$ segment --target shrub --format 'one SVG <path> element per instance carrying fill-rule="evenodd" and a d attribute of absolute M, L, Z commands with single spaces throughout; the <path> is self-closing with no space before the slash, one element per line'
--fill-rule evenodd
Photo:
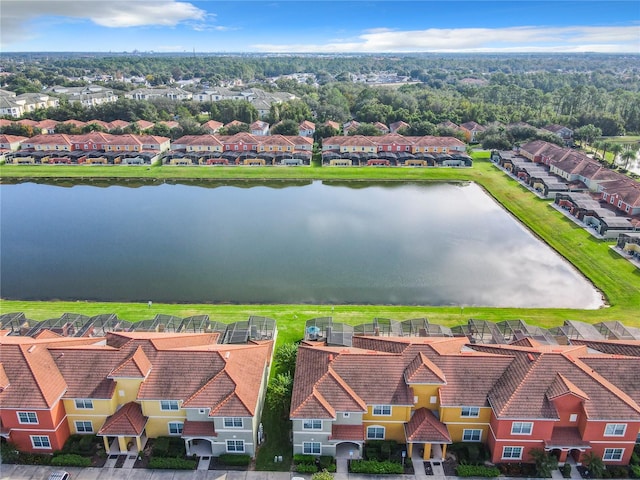
<path fill-rule="evenodd" d="M 152 452 L 152 456 L 157 457 L 166 457 L 168 456 L 170 437 L 160 437 L 156 438 L 153 447 Z"/>
<path fill-rule="evenodd" d="M 456 475 L 462 477 L 498 477 L 501 473 L 499 469 L 495 467 L 488 467 L 480 465 L 458 465 L 456 468 Z"/>
<path fill-rule="evenodd" d="M 151 457 L 148 466 L 149 469 L 164 469 L 187 470 L 192 470 L 196 468 L 197 462 L 196 460 L 186 459 L 181 458 L 161 457 Z"/>
<path fill-rule="evenodd" d="M 12 464 L 17 462 L 19 457 L 19 452 L 14 444 L 10 442 L 4 442 L 0 444 L 0 456 L 2 459 L 2 463 Z"/>
<path fill-rule="evenodd" d="M 326 455 L 324 455 L 319 457 L 319 465 L 320 469 L 329 469 L 329 472 L 331 467 L 335 467 L 334 457 Z"/>
<path fill-rule="evenodd" d="M 350 469 L 352 473 L 375 474 L 404 474 L 404 468 L 402 464 L 387 461 L 363 460 L 355 460 L 350 462 Z"/>
<path fill-rule="evenodd" d="M 31 453 L 19 452 L 18 457 L 16 463 L 28 465 L 50 465 L 51 460 L 52 456 L 45 454 L 39 454 Z"/>
<path fill-rule="evenodd" d="M 640 454 L 636 453 L 635 448 L 634 451 L 632 454 L 630 462 L 631 465 L 640 465 Z"/>
<path fill-rule="evenodd" d="M 293 457 L 294 464 L 315 464 L 316 458 L 316 457 L 312 455 L 302 454 L 295 454 Z"/>
<path fill-rule="evenodd" d="M 295 468 L 298 473 L 315 473 L 319 470 L 315 464 L 301 463 L 295 466 Z"/>
<path fill-rule="evenodd" d="M 92 435 L 82 435 L 78 443 L 78 447 L 81 454 L 87 455 L 91 453 L 93 449 L 94 443 L 95 445 L 96 436 Z"/>
<path fill-rule="evenodd" d="M 454 442 L 447 450 L 455 454 L 458 461 L 460 463 L 480 465 L 490 457 L 484 444 L 471 442 Z"/>
<path fill-rule="evenodd" d="M 219 462 L 225 465 L 234 466 L 248 466 L 251 462 L 251 456 L 247 454 L 221 454 L 218 458 Z"/>
<path fill-rule="evenodd" d="M 640 478 L 640 465 L 631 465 L 630 468 L 631 473 L 634 479 L 635 478 Z"/>
<path fill-rule="evenodd" d="M 333 480 L 334 477 L 333 477 L 332 473 L 331 473 L 326 470 L 324 470 L 324 471 L 316 473 L 315 473 L 311 476 L 311 480 Z"/>
<path fill-rule="evenodd" d="M 91 466 L 91 459 L 86 457 L 81 456 L 76 454 L 62 454 L 52 458 L 51 465 L 58 466 L 66 466 L 87 467 Z"/>
<path fill-rule="evenodd" d="M 610 474 L 611 478 L 629 478 L 629 470 L 627 467 L 623 466 L 607 466 L 606 470 Z"/>
<path fill-rule="evenodd" d="M 562 474 L 564 478 L 571 478 L 571 466 L 569 463 L 565 463 L 560 469 Z"/>

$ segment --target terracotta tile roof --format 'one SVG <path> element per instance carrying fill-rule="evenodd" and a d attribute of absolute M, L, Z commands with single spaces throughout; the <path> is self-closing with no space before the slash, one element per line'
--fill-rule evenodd
<path fill-rule="evenodd" d="M 10 384 L 10 382 L 5 370 L 4 365 L 3 363 L 0 363 L 0 392 L 6 389 Z"/>
<path fill-rule="evenodd" d="M 308 130 L 315 130 L 315 123 L 312 122 L 307 120 L 305 120 L 299 124 L 299 129 Z"/>
<path fill-rule="evenodd" d="M 146 378 L 151 371 L 152 365 L 148 358 L 143 351 L 141 346 L 138 346 L 134 353 L 115 368 L 109 373 L 108 378 Z"/>
<path fill-rule="evenodd" d="M 589 400 L 589 396 L 571 382 L 562 374 L 558 373 L 547 390 L 547 395 L 549 399 L 553 400 L 558 397 L 570 394 L 578 397 L 584 400 Z"/>
<path fill-rule="evenodd" d="M 0 134 L 0 143 L 4 144 L 8 144 L 12 143 L 21 142 L 28 139 L 28 137 L 12 135 L 2 134 Z"/>
<path fill-rule="evenodd" d="M 365 436 L 364 429 L 364 425 L 346 425 L 332 424 L 332 431 L 329 440 L 352 441 L 363 441 Z"/>
<path fill-rule="evenodd" d="M 68 124 L 80 128 L 84 127 L 86 124 L 87 123 L 74 119 L 70 119 L 60 123 Z"/>
<path fill-rule="evenodd" d="M 640 383 L 639 379 L 640 365 L 640 356 L 635 357 L 612 355 L 594 355 L 580 358 L 584 363 L 601 375 L 614 385 L 627 394 L 640 406 Z"/>
<path fill-rule="evenodd" d="M 48 329 L 42 329 L 35 334 L 33 338 L 37 339 L 50 338 L 48 339 L 55 338 L 59 338 L 64 336 Z"/>
<path fill-rule="evenodd" d="M 583 404 L 587 417 L 591 419 L 623 419 L 638 418 L 640 407 L 632 398 L 578 358 L 584 350 L 576 350 L 556 348 L 541 354 L 525 347 L 520 352 L 515 348 L 507 349 L 494 347 L 487 345 L 474 345 L 473 348 L 478 350 L 513 355 L 513 360 L 489 393 L 489 401 L 497 417 L 524 418 L 542 418 L 557 419 L 558 415 L 547 392 L 557 392 L 558 385 L 552 386 L 560 373 L 564 378 L 564 383 L 570 378 L 572 391 L 585 398 Z M 615 362 L 611 362 L 609 368 L 616 368 Z"/>
<path fill-rule="evenodd" d="M 213 120 L 209 120 L 202 125 L 202 127 L 207 129 L 209 130 L 216 131 L 223 127 L 223 123 Z"/>
<path fill-rule="evenodd" d="M 213 421 L 208 422 L 206 421 L 195 421 L 185 420 L 183 427 L 182 437 L 216 437 L 217 435 Z"/>
<path fill-rule="evenodd" d="M 584 345 L 591 349 L 600 351 L 601 352 L 609 354 L 631 356 L 640 357 L 640 340 L 598 340 L 576 339 L 572 339 L 571 344 Z"/>
<path fill-rule="evenodd" d="M 57 369 L 45 344 L 35 342 L 31 343 L 5 343 L 5 340 L 12 337 L 2 337 L 0 347 L 0 357 L 4 365 L 11 367 L 5 370 L 7 387 L 0 392 L 0 405 L 5 408 L 50 408 L 61 398 L 67 387 L 65 380 Z"/>
<path fill-rule="evenodd" d="M 590 447 L 590 442 L 583 441 L 580 432 L 577 427 L 554 427 L 552 434 L 551 439 L 545 441 L 545 448 L 550 449 L 567 447 L 570 448 L 575 448 Z"/>
<path fill-rule="evenodd" d="M 484 131 L 485 129 L 486 128 L 474 121 L 469 121 L 471 122 L 467 122 L 460 125 L 460 128 L 462 128 L 469 131 Z"/>
<path fill-rule="evenodd" d="M 446 379 L 442 370 L 424 355 L 421 351 L 405 369 L 404 377 L 407 384 L 446 384 Z"/>
<path fill-rule="evenodd" d="M 46 119 L 41 121 L 36 124 L 37 127 L 43 129 L 47 129 L 55 127 L 59 122 L 56 121 L 51 119 Z"/>
<path fill-rule="evenodd" d="M 121 436 L 140 436 L 145 428 L 148 418 L 142 414 L 142 410 L 140 404 L 133 402 L 129 402 L 121 407 L 117 412 L 108 417 L 103 425 L 97 433 L 98 435 Z"/>
<path fill-rule="evenodd" d="M 431 411 L 425 408 L 419 408 L 413 414 L 410 420 L 405 426 L 405 434 L 408 443 L 444 443 L 448 444 L 452 442 L 446 425 L 439 421 Z"/>
<path fill-rule="evenodd" d="M 109 129 L 124 128 L 129 125 L 129 122 L 127 122 L 123 120 L 115 120 L 109 123 Z"/>

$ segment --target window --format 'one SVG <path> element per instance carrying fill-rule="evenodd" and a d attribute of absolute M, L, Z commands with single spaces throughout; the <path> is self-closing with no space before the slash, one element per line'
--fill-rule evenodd
<path fill-rule="evenodd" d="M 618 204 L 619 209 L 621 207 L 623 202 L 621 201 L 623 200 L 619 200 L 617 206 Z"/>
<path fill-rule="evenodd" d="M 303 453 L 305 454 L 320 455 L 321 453 L 321 443 L 319 442 L 303 442 Z"/>
<path fill-rule="evenodd" d="M 181 435 L 183 430 L 183 425 L 185 425 L 181 422 L 169 422 L 168 425 L 169 434 L 172 435 Z"/>
<path fill-rule="evenodd" d="M 622 457 L 624 453 L 624 449 L 622 448 L 605 448 L 604 454 L 603 456 L 603 460 L 611 460 L 615 461 L 618 460 L 622 460 Z"/>
<path fill-rule="evenodd" d="M 375 426 L 373 427 L 368 427 L 367 430 L 367 439 L 384 439 L 384 435 L 385 431 L 384 427 L 379 427 Z"/>
<path fill-rule="evenodd" d="M 626 432 L 626 429 L 627 425 L 625 424 L 606 424 L 604 435 L 607 436 L 624 436 Z"/>
<path fill-rule="evenodd" d="M 242 440 L 227 440 L 226 442 L 227 452 L 243 452 L 245 451 L 244 446 L 244 441 Z"/>
<path fill-rule="evenodd" d="M 532 431 L 533 422 L 513 422 L 512 425 L 511 434 L 524 435 L 530 435 Z"/>
<path fill-rule="evenodd" d="M 350 416 L 350 412 L 343 412 L 343 418 L 349 418 Z"/>
<path fill-rule="evenodd" d="M 463 432 L 463 441 L 468 442 L 480 442 L 481 440 L 482 434 L 482 430 L 480 429 L 464 429 Z"/>
<path fill-rule="evenodd" d="M 76 399 L 75 402 L 75 407 L 78 409 L 93 409 L 93 403 L 91 399 Z"/>
<path fill-rule="evenodd" d="M 479 417 L 479 407 L 465 407 L 463 406 L 461 410 L 461 417 Z"/>
<path fill-rule="evenodd" d="M 30 436 L 33 448 L 42 449 L 50 449 L 51 447 L 50 441 L 48 436 Z"/>
<path fill-rule="evenodd" d="M 179 410 L 178 401 L 174 400 L 161 400 L 161 410 L 165 411 L 172 410 L 170 411 L 175 411 Z"/>
<path fill-rule="evenodd" d="M 391 414 L 391 406 L 389 405 L 374 405 L 373 408 L 373 415 L 384 416 L 390 416 Z"/>
<path fill-rule="evenodd" d="M 523 447 L 504 446 L 503 449 L 502 459 L 521 459 Z"/>
<path fill-rule="evenodd" d="M 572 422 L 576 422 L 577 420 L 577 414 L 570 414 L 569 421 Z"/>
<path fill-rule="evenodd" d="M 17 412 L 18 417 L 20 425 L 21 424 L 37 424 L 38 420 L 36 412 Z"/>
<path fill-rule="evenodd" d="M 91 421 L 76 421 L 75 424 L 76 432 L 79 433 L 91 433 L 93 432 L 93 428 L 92 423 Z"/>
<path fill-rule="evenodd" d="M 432 404 L 436 404 L 437 402 L 437 396 L 430 396 L 430 403 Z"/>
<path fill-rule="evenodd" d="M 243 419 L 240 417 L 225 417 L 224 420 L 224 427 L 231 428 L 239 428 L 243 427 Z"/>
<path fill-rule="evenodd" d="M 303 420 L 303 429 L 308 430 L 321 430 L 322 428 L 322 420 L 311 419 L 309 420 Z"/>

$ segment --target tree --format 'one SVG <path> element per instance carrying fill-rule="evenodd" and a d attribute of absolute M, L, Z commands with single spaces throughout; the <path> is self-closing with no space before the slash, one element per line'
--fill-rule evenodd
<path fill-rule="evenodd" d="M 625 146 L 620 156 L 623 168 L 628 169 L 630 163 L 637 158 L 637 153 L 638 151 L 636 146 L 630 145 Z"/>
<path fill-rule="evenodd" d="M 591 451 L 590 451 L 582 456 L 582 462 L 587 468 L 589 472 L 589 476 L 592 478 L 602 478 L 605 471 L 605 466 L 602 460 L 598 455 Z"/>
<path fill-rule="evenodd" d="M 284 120 L 275 125 L 271 129 L 271 134 L 274 135 L 278 134 L 281 135 L 293 136 L 298 135 L 299 131 L 299 123 L 293 120 Z"/>
<path fill-rule="evenodd" d="M 592 124 L 588 124 L 580 127 L 574 130 L 574 138 L 588 145 L 590 145 L 594 140 L 602 135 L 602 130 Z"/>
<path fill-rule="evenodd" d="M 329 125 L 317 125 L 314 135 L 314 141 L 319 142 L 323 139 L 338 135 L 339 131 Z"/>
<path fill-rule="evenodd" d="M 381 136 L 382 132 L 372 124 L 366 124 L 361 124 L 355 129 L 348 133 L 350 135 L 377 136 Z"/>
<path fill-rule="evenodd" d="M 552 471 L 558 468 L 558 460 L 555 456 L 550 454 L 544 450 L 539 448 L 535 448 L 530 451 L 531 458 L 533 458 L 536 466 L 537 476 L 543 478 L 550 478 L 552 475 Z"/>
<path fill-rule="evenodd" d="M 274 362 L 277 367 L 279 372 L 294 374 L 297 356 L 298 345 L 294 343 L 286 343 L 279 346 L 276 350 L 274 356 Z"/>
<path fill-rule="evenodd" d="M 609 150 L 613 155 L 612 164 L 616 164 L 617 162 L 618 157 L 622 152 L 624 148 L 622 144 L 618 143 L 614 143 L 610 146 Z"/>
<path fill-rule="evenodd" d="M 290 404 L 293 384 L 293 377 L 290 372 L 276 374 L 269 383 L 266 396 L 266 403 L 271 410 L 275 412 L 279 412 L 285 419 L 289 413 Z"/>
<path fill-rule="evenodd" d="M 606 161 L 606 154 L 609 149 L 611 145 L 611 143 L 607 141 L 603 141 L 601 142 L 602 154 L 602 158 L 605 163 Z"/>

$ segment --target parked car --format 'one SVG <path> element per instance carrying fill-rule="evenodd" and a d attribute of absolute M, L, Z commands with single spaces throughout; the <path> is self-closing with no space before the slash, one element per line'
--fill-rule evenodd
<path fill-rule="evenodd" d="M 64 471 L 54 471 L 49 475 L 48 480 L 69 480 L 70 476 L 68 472 Z"/>

